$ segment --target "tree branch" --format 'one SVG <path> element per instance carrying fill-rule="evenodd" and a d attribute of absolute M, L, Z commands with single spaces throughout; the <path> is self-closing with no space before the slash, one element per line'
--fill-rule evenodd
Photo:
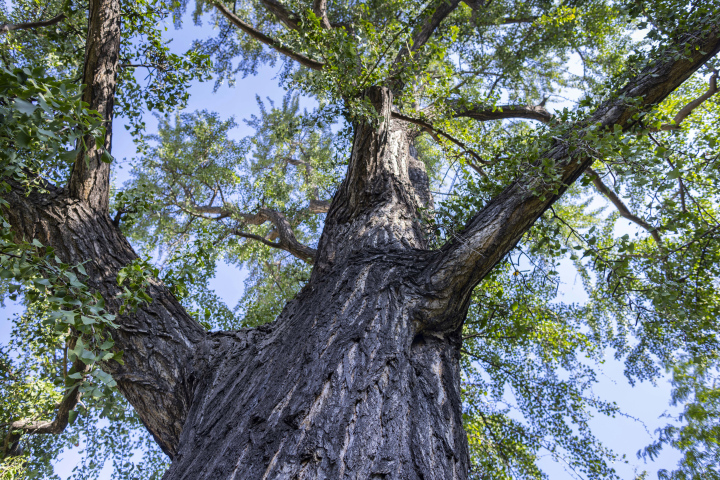
<path fill-rule="evenodd" d="M 66 16 L 63 12 L 55 17 L 48 20 L 34 22 L 30 22 L 17 24 L 0 24 L 0 35 L 7 33 L 11 31 L 20 30 L 26 30 L 50 26 L 54 25 L 64 20 Z"/>
<path fill-rule="evenodd" d="M 114 99 L 116 87 L 120 45 L 120 0 L 90 0 L 89 20 L 82 83 L 86 86 L 83 92 L 83 100 L 89 104 L 89 109 L 98 111 L 104 120 L 105 138 L 101 148 L 97 148 L 94 138 L 89 136 L 84 139 L 86 147 L 79 149 L 68 184 L 68 189 L 71 196 L 86 202 L 92 207 L 106 214 L 109 210 L 110 178 L 110 164 L 103 159 L 104 150 L 110 151 L 112 139 L 112 126 Z"/>
<path fill-rule="evenodd" d="M 76 406 L 80 402 L 81 395 L 77 383 L 64 396 L 62 400 L 57 406 L 57 412 L 54 419 L 49 421 L 16 420 L 9 425 L 9 432 L 5 439 L 3 447 L 3 456 L 9 455 L 13 457 L 13 446 L 20 438 L 22 434 L 59 434 L 63 432 L 69 423 L 69 414 Z M 81 361 L 76 359 L 72 366 L 73 371 L 85 374 L 89 372 L 90 368 Z"/>
<path fill-rule="evenodd" d="M 426 44 L 443 20 L 455 10 L 460 5 L 460 0 L 440 0 L 439 5 L 435 3 L 427 7 L 424 13 L 429 15 L 426 20 L 413 36 L 412 43 L 412 47 L 403 46 L 399 52 L 394 62 L 393 71 L 395 72 L 399 70 L 401 65 L 405 58 L 416 52 Z"/>
<path fill-rule="evenodd" d="M 717 82 L 719 73 L 717 69 L 713 69 L 713 73 L 709 81 L 709 88 L 705 93 L 696 99 L 693 100 L 683 107 L 676 115 L 671 124 L 663 124 L 659 130 L 666 131 L 676 130 L 680 129 L 680 125 L 685 118 L 687 117 L 706 100 L 716 94 L 718 90 Z"/>
<path fill-rule="evenodd" d="M 313 11 L 317 17 L 321 19 L 321 25 L 324 29 L 329 30 L 332 28 L 327 15 L 327 0 L 313 0 Z"/>
<path fill-rule="evenodd" d="M 547 124 L 552 119 L 552 115 L 543 106 L 517 105 L 499 105 L 491 109 L 475 107 L 461 108 L 456 109 L 455 117 L 466 117 L 481 121 L 487 121 L 505 119 L 520 118 L 536 120 Z"/>
<path fill-rule="evenodd" d="M 582 149 L 570 150 L 569 136 L 588 127 L 603 129 L 617 125 L 625 129 L 630 127 L 634 114 L 658 104 L 720 50 L 719 28 L 716 24 L 713 28 L 676 36 L 675 41 L 653 65 L 647 67 L 632 79 L 609 100 L 599 107 L 586 121 L 577 123 L 573 130 L 557 140 L 541 157 L 553 161 L 557 179 L 549 182 L 537 175 L 526 174 L 511 184 L 480 211 L 474 215 L 460 234 L 456 235 L 441 248 L 426 269 L 425 291 L 432 292 L 432 301 L 413 313 L 431 329 L 456 328 L 458 318 L 462 319 L 469 304 L 472 290 L 517 243 L 536 221 L 593 162 L 593 158 L 582 154 Z"/>
<path fill-rule="evenodd" d="M 312 265 L 317 251 L 299 242 L 295 236 L 291 226 L 284 214 L 277 211 L 265 208 L 260 208 L 256 214 L 240 214 L 247 224 L 259 225 L 268 221 L 274 225 L 279 239 L 277 243 L 271 241 L 261 236 L 244 232 L 238 229 L 232 230 L 236 235 L 259 241 L 271 247 L 285 250 L 300 259 Z"/>
<path fill-rule="evenodd" d="M 191 215 L 204 214 L 219 215 L 213 219 L 232 218 L 240 220 L 243 225 L 261 225 L 267 222 L 273 223 L 275 229 L 270 239 L 259 235 L 246 232 L 241 228 L 232 228 L 232 233 L 241 237 L 258 241 L 268 246 L 284 250 L 308 263 L 313 263 L 316 251 L 298 241 L 294 234 L 292 227 L 284 214 L 275 210 L 264 208 L 259 209 L 256 213 L 245 213 L 235 212 L 230 209 L 217 206 L 194 206 L 189 210 L 179 205 L 177 206 Z M 326 213 L 329 209 L 329 201 L 311 200 L 308 213 Z M 278 238 L 279 242 L 273 242 L 273 238 Z"/>
<path fill-rule="evenodd" d="M 274 0 L 261 0 L 261 2 L 267 11 L 271 13 L 286 26 L 289 30 L 295 30 L 299 28 L 299 16 L 293 12 L 286 9 L 284 5 Z"/>
<path fill-rule="evenodd" d="M 585 170 L 585 173 L 592 181 L 597 190 L 607 198 L 615 207 L 621 216 L 627 219 L 641 227 L 651 234 L 658 246 L 662 246 L 662 241 L 657 228 L 652 227 L 649 223 L 637 216 L 631 213 L 629 209 L 619 197 L 608 187 L 604 183 L 597 172 L 590 167 Z"/>
<path fill-rule="evenodd" d="M 327 213 L 329 210 L 331 202 L 326 200 L 311 199 L 308 211 L 314 214 L 320 214 Z"/>
<path fill-rule="evenodd" d="M 206 338 L 206 332 L 185 310 L 165 286 L 156 279 L 151 279 L 146 292 L 154 301 L 138 307 L 137 311 L 116 317 L 117 329 L 109 329 L 117 349 L 123 351 L 123 365 L 110 360 L 102 369 L 111 374 L 117 383 L 120 391 L 133 407 L 165 453 L 174 456 L 185 419 L 190 407 L 194 390 L 192 376 L 196 367 L 194 361 L 196 350 Z M 108 215 L 90 207 L 87 203 L 68 196 L 66 191 L 48 184 L 43 187 L 48 193 L 28 193 L 24 186 L 10 182 L 12 190 L 1 197 L 9 204 L 3 213 L 11 225 L 17 239 L 38 239 L 44 246 L 52 247 L 62 262 L 72 265 L 83 263 L 88 276 L 85 281 L 91 290 L 103 296 L 108 313 L 117 314 L 122 304 L 122 287 L 117 284 L 117 273 L 138 258 L 130 245 Z"/>
<path fill-rule="evenodd" d="M 432 135 L 438 142 L 437 134 L 447 139 L 462 149 L 466 153 L 470 155 L 481 164 L 490 164 L 461 141 L 453 137 L 442 130 L 435 127 L 430 123 L 420 119 L 416 119 L 393 111 L 390 116 L 419 126 Z"/>
<path fill-rule="evenodd" d="M 320 70 L 324 68 L 324 64 L 311 59 L 295 52 L 285 47 L 278 41 L 262 33 L 243 21 L 224 5 L 216 1 L 212 3 L 231 23 L 256 40 L 289 57 L 306 67 L 316 70 Z"/>

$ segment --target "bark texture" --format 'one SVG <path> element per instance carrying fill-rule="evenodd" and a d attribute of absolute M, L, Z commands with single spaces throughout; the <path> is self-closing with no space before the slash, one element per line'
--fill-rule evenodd
<path fill-rule="evenodd" d="M 381 117 L 379 124 L 358 125 L 347 177 L 332 203 L 311 281 L 271 325 L 255 330 L 215 334 L 200 358 L 207 358 L 207 375 L 200 384 L 181 441 L 181 447 L 165 479 L 225 478 L 229 479 L 328 478 L 464 479 L 468 468 L 467 442 L 462 426 L 459 371 L 460 321 L 452 332 L 423 334 L 412 313 L 421 299 L 415 283 L 426 255 L 425 240 L 418 218 L 420 207 L 430 201 L 424 165 L 412 156 L 406 126 L 390 117 L 392 97 L 388 89 L 377 88 L 368 93 Z"/>
<path fill-rule="evenodd" d="M 109 152 L 111 145 L 113 112 L 120 44 L 120 26 L 121 22 L 120 9 L 120 0 L 90 0 L 89 7 L 88 29 L 83 77 L 84 90 L 83 101 L 89 104 L 89 109 L 98 111 L 103 118 L 106 131 L 104 146 Z M 85 141 L 87 148 L 80 148 L 69 184 L 70 195 L 84 201 L 91 206 L 107 214 L 109 203 L 109 192 L 110 164 L 102 161 L 103 148 L 97 149 L 94 138 L 86 137 Z"/>
<path fill-rule="evenodd" d="M 204 340 L 206 334 L 203 328 L 185 312 L 183 308 L 164 286 L 155 280 L 148 293 L 155 299 L 151 304 L 140 307 L 134 314 L 117 318 L 118 328 L 112 332 L 116 347 L 123 352 L 124 366 L 114 362 L 108 364 L 105 369 L 113 375 L 121 392 L 133 406 L 146 426 L 163 450 L 172 457 L 176 451 L 178 440 L 194 392 L 193 357 L 195 346 Z M 28 196 L 19 187 L 4 197 L 12 206 L 5 213 L 19 239 L 38 239 L 45 245 L 52 245 L 63 262 L 74 264 L 84 262 L 89 278 L 89 286 L 103 295 L 111 312 L 117 312 L 120 305 L 118 298 L 120 291 L 116 278 L 119 269 L 138 258 L 132 248 L 108 216 L 91 207 L 85 202 L 69 197 L 63 190 L 53 189 L 47 194 L 34 193 Z"/>

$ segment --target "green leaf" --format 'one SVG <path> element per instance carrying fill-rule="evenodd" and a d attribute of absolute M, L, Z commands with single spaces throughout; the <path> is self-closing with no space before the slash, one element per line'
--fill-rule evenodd
<path fill-rule="evenodd" d="M 15 109 L 25 114 L 32 114 L 38 107 L 38 106 L 19 98 L 15 99 L 15 100 L 13 105 Z"/>

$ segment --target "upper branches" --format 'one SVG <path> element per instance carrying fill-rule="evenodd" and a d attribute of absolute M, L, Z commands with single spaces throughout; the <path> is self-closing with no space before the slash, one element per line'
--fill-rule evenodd
<path fill-rule="evenodd" d="M 499 105 L 492 108 L 470 107 L 460 107 L 455 109 L 454 117 L 465 117 L 474 119 L 480 121 L 484 121 L 504 119 L 528 119 L 535 120 L 546 123 L 552 119 L 552 115 L 541 105 L 534 106 L 530 105 Z"/>
<path fill-rule="evenodd" d="M 599 174 L 589 166 L 585 171 L 590 177 L 596 189 L 608 199 L 615 207 L 621 216 L 636 224 L 644 229 L 651 234 L 658 246 L 662 246 L 662 239 L 657 229 L 641 218 L 631 212 L 625 204 L 602 180 Z"/>
<path fill-rule="evenodd" d="M 40 21 L 14 24 L 4 23 L 6 24 L 0 24 L 0 35 L 7 33 L 11 31 L 20 30 L 31 30 L 37 28 L 51 26 L 61 22 L 66 19 L 66 15 L 62 13 L 48 20 L 44 20 Z"/>
<path fill-rule="evenodd" d="M 289 57 L 306 67 L 316 70 L 320 70 L 324 68 L 324 64 L 295 52 L 284 46 L 277 40 L 270 37 L 259 31 L 239 18 L 228 8 L 220 2 L 214 2 L 213 5 L 226 17 L 228 21 L 253 38 L 281 53 Z M 268 9 L 277 15 L 286 25 L 296 28 L 297 24 L 284 9 L 280 9 L 282 6 L 270 1 L 264 3 L 269 5 Z"/>
<path fill-rule="evenodd" d="M 558 137 L 542 156 L 544 163 L 554 165 L 552 179 L 548 183 L 539 169 L 532 170 L 511 184 L 472 218 L 463 232 L 457 235 L 442 248 L 427 270 L 427 289 L 436 293 L 434 303 L 425 307 L 432 312 L 427 318 L 440 318 L 435 327 L 441 327 L 446 322 L 457 318 L 466 306 L 473 288 L 515 245 L 536 220 L 591 164 L 594 159 L 580 154 L 581 149 L 571 151 L 569 145 L 572 134 L 582 139 L 584 128 L 596 130 L 616 126 L 627 128 L 636 113 L 661 101 L 720 50 L 720 36 L 716 27 L 709 30 L 699 30 L 680 36 L 673 45 L 669 46 L 654 64 L 646 68 L 632 79 L 609 100 L 599 107 L 594 114 L 585 121 L 578 124 L 563 138 Z M 460 305 L 455 309 L 447 309 L 451 305 Z"/>
<path fill-rule="evenodd" d="M 392 70 L 396 74 L 401 70 L 404 62 L 427 43 L 445 18 L 449 16 L 460 4 L 460 0 L 449 0 L 430 4 L 423 13 L 425 21 L 419 25 L 414 32 L 410 46 L 406 45 L 401 48 L 395 59 Z M 401 87 L 403 85 L 396 85 L 395 90 Z"/>
<path fill-rule="evenodd" d="M 666 131 L 679 129 L 682 122 L 686 118 L 698 107 L 705 101 L 714 95 L 718 92 L 717 80 L 718 80 L 719 73 L 717 69 L 713 69 L 713 73 L 709 80 L 708 90 L 702 95 L 686 104 L 676 115 L 670 124 L 663 124 L 659 129 Z"/>

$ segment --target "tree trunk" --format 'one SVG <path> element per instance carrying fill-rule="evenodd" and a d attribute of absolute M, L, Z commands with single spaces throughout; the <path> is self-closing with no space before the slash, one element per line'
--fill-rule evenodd
<path fill-rule="evenodd" d="M 369 93 L 383 119 L 380 125 L 358 125 L 347 177 L 332 203 L 311 281 L 271 325 L 254 330 L 212 334 L 206 352 L 198 356 L 208 359 L 180 440 L 179 451 L 165 479 L 264 479 L 268 478 L 309 479 L 381 478 L 394 479 L 465 479 L 468 467 L 467 441 L 462 425 L 459 366 L 460 322 L 449 332 L 423 332 L 414 312 L 421 298 L 416 286 L 427 256 L 418 207 L 428 202 L 427 179 L 422 164 L 411 156 L 409 137 L 403 124 L 389 120 L 391 97 L 388 89 L 375 89 Z"/>

